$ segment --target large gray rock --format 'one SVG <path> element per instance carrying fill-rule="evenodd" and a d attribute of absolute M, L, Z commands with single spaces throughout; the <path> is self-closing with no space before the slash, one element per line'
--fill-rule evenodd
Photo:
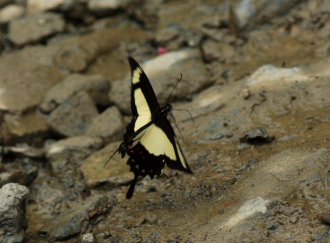
<path fill-rule="evenodd" d="M 189 99 L 195 93 L 212 82 L 210 79 L 207 71 L 202 60 L 202 57 L 198 49 L 190 48 L 189 48 L 178 51 L 168 52 L 168 53 L 161 55 L 144 63 L 140 63 L 150 81 L 160 104 L 163 105 L 175 97 L 179 99 Z M 131 92 L 130 73 L 125 80 L 119 80 L 115 81 L 109 94 L 111 100 L 115 102 L 118 107 L 126 113 L 130 113 L 130 90 Z M 182 79 L 179 84 L 175 87 L 181 76 L 182 73 Z"/>
<path fill-rule="evenodd" d="M 109 100 L 108 93 L 110 89 L 110 83 L 108 79 L 101 75 L 89 75 L 73 74 L 68 76 L 61 82 L 55 85 L 50 89 L 48 91 L 43 102 L 40 106 L 43 112 L 49 113 L 53 109 L 62 103 L 70 97 L 81 91 L 86 91 L 97 105 L 101 105 L 104 106 L 109 105 Z"/>
<path fill-rule="evenodd" d="M 59 106 L 48 116 L 47 121 L 48 125 L 52 128 L 53 131 L 63 136 L 68 137 L 72 136 L 83 135 L 86 131 L 88 127 L 91 123 L 94 117 L 98 116 L 98 111 L 94 103 L 90 97 L 85 91 L 81 91 L 67 100 Z"/>
<path fill-rule="evenodd" d="M 104 111 L 99 116 L 95 117 L 89 126 L 86 132 L 86 135 L 91 136 L 96 136 L 100 137 L 107 143 L 111 141 L 114 141 L 119 138 L 121 138 L 117 136 L 122 134 L 119 132 L 121 132 L 124 126 L 123 120 L 119 110 L 117 107 L 113 106 Z"/>
<path fill-rule="evenodd" d="M 16 45 L 21 46 L 26 44 L 40 41 L 41 39 L 60 32 L 63 32 L 65 27 L 65 23 L 62 15 L 53 13 L 42 13 L 38 14 L 29 16 L 11 21 L 9 25 L 9 33 L 8 38 Z"/>
<path fill-rule="evenodd" d="M 0 188 L 0 242 L 10 242 L 21 243 L 25 242 L 25 231 L 27 228 L 27 221 L 25 213 L 25 200 L 29 194 L 29 190 L 24 186 L 17 184 L 13 183 L 9 183 Z"/>

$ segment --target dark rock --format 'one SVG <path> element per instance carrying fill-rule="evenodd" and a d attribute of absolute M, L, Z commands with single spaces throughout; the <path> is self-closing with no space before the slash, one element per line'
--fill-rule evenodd
<path fill-rule="evenodd" d="M 76 236 L 85 230 L 88 225 L 90 220 L 97 217 L 101 214 L 105 213 L 114 205 L 113 201 L 111 202 L 109 196 L 103 196 L 99 195 L 88 198 L 83 202 L 76 205 L 71 209 L 60 215 L 56 218 L 51 220 L 51 222 L 40 229 L 39 233 L 46 236 L 48 240 L 52 241 L 56 241 L 67 240 L 71 238 Z"/>
<path fill-rule="evenodd" d="M 93 119 L 86 132 L 86 135 L 91 136 L 95 136 L 102 137 L 102 139 L 106 142 L 104 143 L 109 143 L 110 141 L 114 141 L 118 138 L 121 138 L 117 135 L 121 135 L 121 131 L 124 126 L 123 120 L 119 110 L 116 106 L 112 106 Z"/>
<path fill-rule="evenodd" d="M 63 32 L 65 27 L 65 23 L 61 15 L 53 13 L 42 13 L 40 14 L 32 15 L 19 19 L 11 21 L 9 25 L 9 39 L 16 45 L 21 46 L 30 43 L 38 42 L 41 39 L 60 32 Z"/>
<path fill-rule="evenodd" d="M 253 129 L 249 132 L 244 137 L 240 138 L 240 142 L 245 142 L 251 144 L 263 144 L 270 143 L 276 138 L 273 136 L 269 136 L 268 132 L 264 128 L 260 127 L 261 128 L 257 128 Z"/>
<path fill-rule="evenodd" d="M 67 137 L 72 136 L 83 135 L 86 131 L 93 118 L 97 116 L 98 112 L 95 105 L 88 94 L 84 91 L 81 91 L 67 100 L 59 106 L 48 116 L 47 121 L 48 125 L 57 133 L 63 136 Z"/>
<path fill-rule="evenodd" d="M 73 74 L 68 76 L 61 82 L 57 84 L 50 89 L 48 91 L 43 102 L 40 107 L 43 112 L 48 113 L 56 107 L 61 104 L 70 97 L 81 91 L 86 91 L 93 100 L 95 104 L 105 106 L 109 105 L 109 100 L 108 93 L 110 89 L 110 85 L 109 81 L 104 77 L 100 75 L 89 75 Z"/>
<path fill-rule="evenodd" d="M 25 199 L 27 198 L 29 191 L 26 187 L 18 184 L 13 183 L 9 183 L 0 188 L 0 242 L 10 242 L 21 243 L 25 242 L 25 231 L 27 228 L 27 221 L 25 213 Z"/>

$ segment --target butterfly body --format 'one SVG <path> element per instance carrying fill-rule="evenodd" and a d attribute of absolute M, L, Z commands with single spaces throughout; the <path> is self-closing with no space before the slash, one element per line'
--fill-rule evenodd
<path fill-rule="evenodd" d="M 129 156 L 127 163 L 130 167 L 130 171 L 134 172 L 134 178 L 128 191 L 126 197 L 131 198 L 133 194 L 135 185 L 137 181 L 138 176 L 144 177 L 148 175 L 153 179 L 155 175 L 159 176 L 166 163 L 170 168 L 192 173 L 183 154 L 172 127 L 167 118 L 167 114 L 172 110 L 172 106 L 169 104 L 163 107 L 160 107 L 157 100 L 151 85 L 145 73 L 136 61 L 130 57 L 129 61 L 132 71 L 131 106 L 133 118 L 127 127 L 124 136 L 124 140 L 116 151 L 120 153 L 122 157 Z"/>

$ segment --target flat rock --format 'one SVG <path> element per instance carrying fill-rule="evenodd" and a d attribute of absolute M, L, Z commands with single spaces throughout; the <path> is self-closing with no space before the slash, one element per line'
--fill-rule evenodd
<path fill-rule="evenodd" d="M 86 132 L 86 135 L 91 136 L 96 136 L 100 137 L 107 143 L 111 141 L 115 141 L 118 137 L 119 133 L 123 130 L 124 125 L 123 121 L 122 116 L 119 110 L 116 106 L 112 106 L 104 111 L 98 116 L 93 119 Z"/>
<path fill-rule="evenodd" d="M 128 165 L 126 165 L 126 159 L 121 159 L 119 154 L 114 155 L 114 157 L 109 161 L 110 157 L 119 146 L 119 143 L 112 143 L 107 146 L 101 150 L 94 153 L 86 159 L 83 162 L 80 168 L 81 172 L 82 172 L 85 183 L 86 186 L 92 188 L 97 186 L 106 182 L 113 185 L 117 186 L 132 179 L 132 173 L 128 171 L 130 169 Z"/>
<path fill-rule="evenodd" d="M 86 91 L 93 100 L 95 104 L 103 106 L 109 105 L 109 100 L 108 93 L 110 89 L 110 83 L 108 79 L 101 75 L 89 75 L 73 74 L 68 76 L 61 82 L 55 85 L 47 92 L 44 100 L 40 107 L 43 112 L 48 113 L 56 107 L 61 104 L 70 97 L 77 93 L 81 91 Z"/>
<path fill-rule="evenodd" d="M 51 128 L 55 132 L 65 137 L 75 136 L 79 135 L 83 135 L 92 121 L 94 117 L 98 116 L 98 111 L 94 103 L 90 97 L 85 91 L 81 91 L 67 100 L 55 109 L 47 118 L 47 123 Z"/>
<path fill-rule="evenodd" d="M 14 115 L 9 113 L 5 115 L 4 120 L 5 124 L 4 125 L 6 130 L 4 134 L 6 143 L 6 145 L 10 145 L 18 142 L 21 143 L 25 142 L 28 143 L 32 143 L 38 138 L 46 137 L 49 133 L 49 129 L 47 125 L 45 117 L 38 114 L 34 111 L 33 111 L 20 115 Z"/>
<path fill-rule="evenodd" d="M 65 27 L 65 23 L 62 15 L 53 13 L 40 13 L 11 21 L 9 25 L 9 33 L 8 38 L 16 45 L 21 46 L 26 44 L 31 43 L 37 42 L 44 38 L 60 32 L 63 32 Z"/>
<path fill-rule="evenodd" d="M 24 186 L 14 183 L 9 183 L 0 188 L 0 213 L 1 217 L 0 224 L 0 242 L 14 242 L 21 243 L 25 242 L 25 231 L 27 228 L 27 221 L 25 213 L 25 201 L 29 193 L 29 189 Z"/>
<path fill-rule="evenodd" d="M 76 0 L 50 0 L 46 1 L 40 0 L 27 0 L 26 5 L 28 15 L 29 14 L 33 14 L 39 12 L 45 12 L 51 10 L 58 10 L 67 11 L 73 8 L 74 6 L 77 2 Z"/>
<path fill-rule="evenodd" d="M 170 99 L 178 98 L 179 99 L 188 99 L 201 88 L 210 84 L 211 82 L 204 64 L 200 53 L 198 49 L 189 48 L 178 51 L 169 52 L 141 64 L 152 85 L 161 106 L 168 102 L 168 97 L 182 75 L 182 79 L 176 87 L 171 95 Z M 125 80 L 119 80 L 115 81 L 109 94 L 111 100 L 115 102 L 118 107 L 126 113 L 130 113 L 130 93 L 131 89 L 130 78 L 130 73 Z"/>
<path fill-rule="evenodd" d="M 6 23 L 10 21 L 18 18 L 22 16 L 23 16 L 25 10 L 22 6 L 14 4 L 11 4 L 6 6 L 0 10 L 0 23 Z"/>
<path fill-rule="evenodd" d="M 49 161 L 64 160 L 70 158 L 75 161 L 80 161 L 84 159 L 94 152 L 101 148 L 103 146 L 103 142 L 101 138 L 97 137 L 83 136 L 77 136 L 68 138 L 61 140 L 46 147 L 46 156 Z"/>
<path fill-rule="evenodd" d="M 104 195 L 97 195 L 88 198 L 84 201 L 76 205 L 71 209 L 51 220 L 50 222 L 40 229 L 39 234 L 46 236 L 48 240 L 53 241 L 51 242 L 64 240 L 77 235 L 85 230 L 89 223 L 89 220 L 107 212 L 114 204 L 108 196 Z"/>

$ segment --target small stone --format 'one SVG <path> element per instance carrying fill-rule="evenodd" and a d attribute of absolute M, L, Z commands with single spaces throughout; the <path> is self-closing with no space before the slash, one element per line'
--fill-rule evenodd
<path fill-rule="evenodd" d="M 10 4 L 12 5 L 8 5 L 0 10 L 0 23 L 6 23 L 10 21 L 18 18 L 22 16 L 23 16 L 25 10 L 24 9 L 22 6 L 14 4 Z"/>
<path fill-rule="evenodd" d="M 253 129 L 246 135 L 240 139 L 240 142 L 246 142 L 250 144 L 260 144 L 271 143 L 275 138 L 273 135 L 271 138 L 265 128 L 259 127 L 261 128 L 257 128 Z"/>
<path fill-rule="evenodd" d="M 82 235 L 81 238 L 81 243 L 95 243 L 97 242 L 95 236 L 91 233 L 86 233 Z"/>

